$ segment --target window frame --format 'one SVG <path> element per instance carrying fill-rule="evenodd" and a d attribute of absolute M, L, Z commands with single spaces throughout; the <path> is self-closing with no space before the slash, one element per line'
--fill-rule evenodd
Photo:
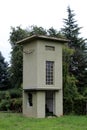
<path fill-rule="evenodd" d="M 46 61 L 46 85 L 54 85 L 54 63 L 55 65 L 54 61 Z"/>

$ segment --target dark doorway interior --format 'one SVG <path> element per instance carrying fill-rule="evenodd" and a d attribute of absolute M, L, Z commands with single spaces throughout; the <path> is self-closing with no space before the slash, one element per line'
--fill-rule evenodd
<path fill-rule="evenodd" d="M 46 116 L 53 116 L 54 114 L 54 92 L 51 91 L 47 91 L 46 94 L 45 101 L 46 105 L 45 108 L 46 112 Z"/>

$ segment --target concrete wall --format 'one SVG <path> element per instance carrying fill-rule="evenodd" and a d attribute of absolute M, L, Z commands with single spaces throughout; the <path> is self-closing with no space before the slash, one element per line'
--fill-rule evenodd
<path fill-rule="evenodd" d="M 52 91 L 52 89 L 58 91 L 55 91 L 54 96 L 54 100 L 55 98 L 53 110 L 55 115 L 59 116 L 63 115 L 63 101 L 62 88 L 62 47 L 61 43 L 45 40 L 35 40 L 37 41 L 32 41 L 32 43 L 28 43 L 24 44 L 23 51 L 23 90 L 23 114 L 30 117 L 38 117 L 42 118 L 45 117 L 45 93 L 47 89 Z M 54 84 L 52 85 L 46 85 L 46 61 L 54 61 Z M 28 99 L 28 92 L 32 90 L 33 88 L 32 96 L 33 94 L 33 106 L 29 106 Z M 55 47 L 55 50 L 46 50 L 46 46 L 51 46 Z M 36 89 L 42 90 L 43 89 L 45 91 L 36 91 Z"/>
<path fill-rule="evenodd" d="M 37 50 L 38 49 L 37 53 L 38 57 L 37 55 L 38 59 L 37 58 L 38 62 L 37 60 L 38 68 L 38 86 L 36 87 L 45 88 L 50 88 L 48 89 L 52 88 L 50 89 L 54 88 L 52 89 L 56 88 L 61 89 L 62 87 L 62 46 L 59 42 L 59 44 L 55 42 L 51 42 L 50 40 L 50 42 L 46 41 L 38 41 L 37 48 L 38 46 Z M 53 85 L 46 85 L 46 64 L 45 66 L 46 61 L 53 61 L 55 62 L 54 71 L 55 71 L 54 74 L 54 80 L 55 80 Z M 55 51 L 46 50 L 45 47 L 46 46 L 51 46 L 55 47 Z"/>
<path fill-rule="evenodd" d="M 30 92 L 32 93 L 33 101 L 32 100 L 33 105 L 31 106 L 29 106 L 28 97 L 28 92 L 23 91 L 23 114 L 28 117 L 32 117 L 43 118 L 45 117 L 45 92 L 39 92 L 41 91 L 37 92 Z"/>
<path fill-rule="evenodd" d="M 63 94 L 62 89 L 60 90 L 55 92 L 55 105 L 54 110 L 55 108 L 54 113 L 57 117 L 58 116 L 62 116 L 63 114 Z"/>
<path fill-rule="evenodd" d="M 32 93 L 33 101 L 32 100 L 33 105 L 31 106 L 29 106 L 28 97 L 28 92 L 25 92 L 24 90 L 23 95 L 23 114 L 28 117 L 32 117 L 43 118 L 46 116 L 46 111 L 44 110 L 46 110 L 45 106 L 47 102 L 46 102 L 45 98 L 46 100 L 45 95 L 46 97 L 46 91 L 42 91 L 30 92 Z M 63 114 L 63 100 L 62 95 L 63 97 L 62 92 L 62 90 L 57 91 L 53 92 L 54 94 L 53 104 L 49 104 L 51 105 L 55 105 L 50 107 L 53 107 L 53 114 L 57 116 L 62 116 Z"/>
<path fill-rule="evenodd" d="M 45 92 L 43 90 L 42 92 L 40 91 L 38 92 L 37 93 L 37 117 L 40 118 L 44 118 L 45 116 Z"/>
<path fill-rule="evenodd" d="M 37 88 L 37 83 L 38 79 L 37 72 L 37 43 L 35 42 L 31 42 L 33 43 L 27 43 L 29 44 L 26 43 L 23 48 L 23 88 L 26 89 L 33 88 Z"/>
<path fill-rule="evenodd" d="M 40 40 L 30 43 L 28 43 L 24 45 L 24 52 L 28 52 L 32 50 L 33 52 L 29 54 L 23 53 L 23 58 L 24 56 L 23 61 L 23 87 L 24 89 L 37 88 L 42 88 L 46 89 L 47 88 L 52 89 L 56 88 L 54 89 L 61 89 L 62 87 L 62 45 L 60 43 L 52 42 L 50 40 L 50 42 L 42 40 Z M 54 84 L 52 85 L 46 85 L 46 67 L 45 69 L 46 65 L 45 66 L 46 62 L 46 61 L 53 61 L 55 62 L 54 71 L 55 71 L 54 74 Z M 46 50 L 45 47 L 46 46 L 51 46 L 55 47 L 55 51 Z"/>
<path fill-rule="evenodd" d="M 36 101 L 37 97 L 37 93 L 36 92 L 32 92 L 33 102 L 32 100 L 33 104 L 32 106 L 29 106 L 28 97 L 28 92 L 23 91 L 23 114 L 28 117 L 37 117 L 37 99 Z"/>

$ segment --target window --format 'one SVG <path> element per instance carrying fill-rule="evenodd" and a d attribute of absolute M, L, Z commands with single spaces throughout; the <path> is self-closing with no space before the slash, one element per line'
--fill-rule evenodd
<path fill-rule="evenodd" d="M 55 51 L 55 47 L 53 46 L 45 46 L 45 48 L 46 50 Z"/>
<path fill-rule="evenodd" d="M 29 106 L 33 106 L 32 99 L 32 94 L 30 93 L 28 93 L 28 98 Z"/>
<path fill-rule="evenodd" d="M 48 85 L 52 85 L 54 81 L 54 61 L 46 61 L 46 84 Z"/>

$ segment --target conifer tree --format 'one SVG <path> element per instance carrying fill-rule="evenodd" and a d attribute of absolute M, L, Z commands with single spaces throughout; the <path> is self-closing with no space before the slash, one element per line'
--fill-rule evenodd
<path fill-rule="evenodd" d="M 8 75 L 8 66 L 6 62 L 5 63 L 4 58 L 1 53 L 0 51 L 0 90 L 3 90 L 8 88 L 9 87 L 8 84 L 9 86 Z"/>
<path fill-rule="evenodd" d="M 62 29 L 62 33 L 67 37 L 65 38 L 69 39 L 68 46 L 74 50 L 73 56 L 72 54 L 70 61 L 69 70 L 70 75 L 74 75 L 76 77 L 77 81 L 77 86 L 80 93 L 83 94 L 84 91 L 87 83 L 86 78 L 87 80 L 87 68 L 86 70 L 87 66 L 87 53 L 86 48 L 87 50 L 86 45 L 86 39 L 83 39 L 83 38 L 79 36 L 81 27 L 78 27 L 77 21 L 76 21 L 74 17 L 75 17 L 75 15 L 73 11 L 74 10 L 69 9 L 71 8 L 69 6 L 67 9 L 68 14 L 68 18 L 66 19 L 64 19 L 64 27 Z"/>

